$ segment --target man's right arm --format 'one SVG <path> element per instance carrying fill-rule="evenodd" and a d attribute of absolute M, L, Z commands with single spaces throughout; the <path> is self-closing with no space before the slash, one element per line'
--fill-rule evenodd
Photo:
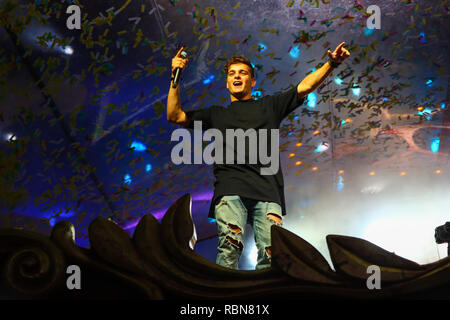
<path fill-rule="evenodd" d="M 188 122 L 186 114 L 181 108 L 180 90 L 178 85 L 174 90 L 171 83 L 170 87 L 167 102 L 167 121 L 175 123 L 185 126 Z"/>
<path fill-rule="evenodd" d="M 188 119 L 185 112 L 181 108 L 180 88 L 179 84 L 176 88 L 173 88 L 171 82 L 170 86 L 167 101 L 167 120 L 171 122 L 179 124 L 183 126 L 186 126 L 188 122 Z M 181 58 L 181 54 L 183 47 L 178 51 L 176 56 L 172 60 L 172 76 L 176 68 L 184 69 L 188 60 Z"/>

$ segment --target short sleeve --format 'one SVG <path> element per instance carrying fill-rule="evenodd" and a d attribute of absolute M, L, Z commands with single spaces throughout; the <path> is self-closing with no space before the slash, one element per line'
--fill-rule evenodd
<path fill-rule="evenodd" d="M 284 118 L 290 113 L 298 107 L 304 103 L 305 99 L 306 98 L 298 99 L 297 87 L 296 86 L 286 91 L 278 94 L 276 94 L 271 96 L 273 101 L 273 111 L 277 119 L 278 123 L 281 123 Z"/>
<path fill-rule="evenodd" d="M 186 128 L 194 129 L 194 121 L 201 121 L 202 123 L 202 129 L 207 129 L 211 128 L 212 124 L 212 110 L 210 106 L 209 108 L 201 109 L 194 110 L 185 112 L 188 121 L 186 125 Z"/>

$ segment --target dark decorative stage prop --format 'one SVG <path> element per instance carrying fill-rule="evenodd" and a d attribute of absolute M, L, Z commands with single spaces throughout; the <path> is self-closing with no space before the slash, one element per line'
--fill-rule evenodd
<path fill-rule="evenodd" d="M 171 206 L 160 224 L 151 214 L 142 217 L 131 239 L 125 231 L 115 223 L 100 216 L 94 219 L 89 227 L 90 250 L 75 245 L 75 229 L 70 222 L 59 222 L 53 228 L 50 239 L 36 232 L 13 229 L 0 229 L 1 298 L 49 299 L 101 299 L 110 298 L 173 299 L 187 298 L 200 299 L 298 298 L 348 298 L 369 299 L 392 298 L 423 298 L 438 299 L 450 297 L 450 257 L 429 264 L 421 265 L 395 255 L 365 240 L 347 236 L 327 235 L 327 242 L 335 271 L 317 250 L 303 239 L 284 229 L 276 226 L 272 226 L 272 267 L 261 271 L 237 271 L 224 268 L 204 258 L 191 249 L 196 240 L 195 228 L 191 216 L 191 197 L 187 194 L 179 199 Z M 78 265 L 81 271 L 81 290 L 68 290 L 67 285 L 69 275 L 65 272 L 70 265 Z M 369 290 L 367 286 L 368 268 L 371 264 L 380 267 L 381 288 Z"/>

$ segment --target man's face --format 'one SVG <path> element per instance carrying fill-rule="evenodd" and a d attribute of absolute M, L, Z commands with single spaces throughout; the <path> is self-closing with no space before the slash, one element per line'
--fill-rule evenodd
<path fill-rule="evenodd" d="M 229 90 L 233 100 L 245 100 L 251 98 L 251 92 L 256 83 L 256 79 L 251 77 L 251 72 L 250 68 L 246 64 L 240 63 L 235 63 L 237 64 L 232 64 L 229 68 L 227 76 L 227 89 Z"/>

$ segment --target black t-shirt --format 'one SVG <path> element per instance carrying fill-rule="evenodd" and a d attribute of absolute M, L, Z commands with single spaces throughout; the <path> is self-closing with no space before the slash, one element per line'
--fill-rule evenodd
<path fill-rule="evenodd" d="M 254 160 L 249 161 L 249 147 L 255 148 L 254 144 L 249 145 L 250 139 L 245 139 L 245 164 L 237 164 L 237 153 L 238 151 L 236 137 L 234 141 L 234 164 L 226 164 L 226 156 L 227 150 L 232 150 L 226 148 L 226 129 L 242 129 L 245 133 L 249 129 L 256 129 L 258 141 L 256 148 L 259 154 L 260 149 L 259 144 L 262 136 L 259 135 L 261 129 L 266 129 L 266 136 L 267 148 L 266 155 L 270 157 L 272 129 L 278 129 L 283 119 L 291 112 L 303 103 L 305 99 L 298 99 L 296 86 L 282 93 L 265 96 L 257 100 L 234 101 L 226 108 L 215 105 L 208 108 L 185 112 L 188 119 L 187 128 L 194 128 L 194 121 L 201 121 L 203 131 L 212 128 L 220 130 L 223 137 L 223 164 L 214 163 L 213 171 L 216 179 L 214 186 L 214 193 L 208 217 L 214 217 L 214 210 L 217 201 L 224 195 L 235 195 L 256 200 L 278 203 L 282 209 L 282 215 L 286 215 L 283 177 L 278 147 L 278 170 L 275 174 L 267 175 L 261 175 L 261 167 L 269 168 L 270 164 L 261 165 L 259 156 L 256 164 Z"/>

